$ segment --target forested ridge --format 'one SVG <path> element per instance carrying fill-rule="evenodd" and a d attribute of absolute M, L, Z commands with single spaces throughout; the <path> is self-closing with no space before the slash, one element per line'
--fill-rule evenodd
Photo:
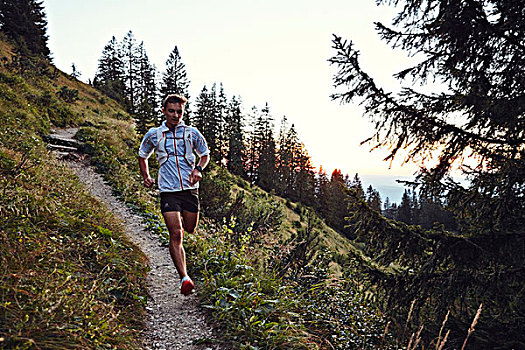
<path fill-rule="evenodd" d="M 359 54 L 351 42 L 334 36 L 334 57 L 329 61 L 337 67 L 335 98 L 345 102 L 360 100 L 377 123 L 376 146 L 391 147 L 391 158 L 405 148 L 415 157 L 444 144 L 437 167 L 423 170 L 405 193 L 400 205 L 384 201 L 371 186 L 365 191 L 357 174 L 352 178 L 336 169 L 328 176 L 321 168 L 317 173 L 293 126 L 283 116 L 276 136 L 270 104 L 245 110 L 240 96 L 228 98 L 222 84 L 203 87 L 200 94 L 190 102 L 185 121 L 203 131 L 211 146 L 213 162 L 203 178 L 201 196 L 205 218 L 199 235 L 188 239 L 188 257 L 200 286 L 201 303 L 221 325 L 222 335 L 237 348 L 373 348 L 461 348 L 469 337 L 467 348 L 523 348 L 523 203 L 523 51 L 523 4 L 466 2 L 461 4 L 405 1 L 392 29 L 378 22 L 378 30 L 388 42 L 429 55 L 421 64 L 399 73 L 397 77 L 425 81 L 435 75 L 445 82 L 451 92 L 430 95 L 407 89 L 397 96 L 381 89 L 359 65 Z M 145 50 L 130 31 L 120 43 L 113 37 L 103 50 L 96 75 L 88 86 L 77 80 L 81 73 L 64 74 L 51 65 L 45 39 L 45 21 L 38 1 L 1 2 L 1 116 L 4 123 L 0 138 L 2 245 L 0 258 L 6 269 L 2 276 L 0 347 L 43 348 L 114 346 L 129 348 L 139 347 L 140 317 L 146 296 L 140 253 L 127 243 L 114 219 L 89 198 L 46 149 L 43 139 L 52 127 L 80 126 L 77 136 L 90 160 L 127 204 L 136 209 L 164 244 L 167 236 L 158 212 L 156 194 L 141 187 L 136 165 L 136 150 L 142 134 L 162 120 L 157 108 L 163 95 L 172 92 L 188 95 L 189 79 L 177 45 L 168 58 L 161 81 Z M 36 30 L 28 34 L 10 28 L 9 15 L 21 12 L 29 2 Z M 480 164 L 463 168 L 470 185 L 460 185 L 447 176 L 455 160 L 475 154 Z M 449 118 L 459 111 L 463 113 L 465 124 Z M 463 50 L 467 44 L 478 50 Z"/>

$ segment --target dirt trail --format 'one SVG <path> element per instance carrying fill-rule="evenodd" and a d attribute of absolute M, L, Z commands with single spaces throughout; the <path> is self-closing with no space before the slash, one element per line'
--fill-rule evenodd
<path fill-rule="evenodd" d="M 68 155 L 57 151 L 64 161 L 81 180 L 92 195 L 102 201 L 117 217 L 121 219 L 127 234 L 133 243 L 140 247 L 148 258 L 151 269 L 147 276 L 147 285 L 149 293 L 147 307 L 147 328 L 143 336 L 144 349 L 163 349 L 216 350 L 225 348 L 216 344 L 194 344 L 195 341 L 214 338 L 213 329 L 206 321 L 205 314 L 199 307 L 197 298 L 194 294 L 187 297 L 180 295 L 180 282 L 166 247 L 161 246 L 159 240 L 146 230 L 140 217 L 132 212 L 127 206 L 113 195 L 111 187 L 103 180 L 102 176 L 94 171 L 82 157 L 74 154 Z M 72 140 L 78 129 L 55 129 L 50 137 L 66 140 Z"/>

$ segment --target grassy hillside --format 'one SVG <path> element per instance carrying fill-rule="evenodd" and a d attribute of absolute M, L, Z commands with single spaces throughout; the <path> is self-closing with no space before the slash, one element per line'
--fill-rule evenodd
<path fill-rule="evenodd" d="M 166 233 L 158 208 L 156 192 L 142 188 L 136 160 L 136 152 L 139 141 L 130 118 L 117 104 L 94 89 L 43 63 L 27 63 L 32 69 L 21 69 L 12 55 L 12 48 L 0 40 L 0 112 L 1 236 L 0 258 L 5 269 L 0 272 L 0 347 L 54 348 L 75 347 L 110 347 L 137 348 L 137 335 L 143 325 L 141 320 L 146 292 L 144 288 L 145 261 L 143 255 L 123 237 L 121 228 L 103 206 L 87 194 L 78 183 L 77 179 L 48 152 L 42 139 L 53 126 L 76 126 L 80 128 L 77 136 L 93 164 L 125 202 L 141 214 L 151 230 L 158 233 L 161 241 L 166 242 Z M 201 191 L 204 219 L 197 235 L 187 237 L 187 254 L 191 271 L 197 280 L 202 304 L 222 328 L 224 336 L 238 348 L 259 349 L 377 348 L 380 343 L 387 347 L 382 316 L 363 295 L 353 281 L 342 279 L 337 260 L 359 252 L 346 240 L 325 225 L 311 209 L 269 194 L 220 168 L 211 166 L 205 173 Z M 154 159 L 151 169 L 155 177 Z"/>
<path fill-rule="evenodd" d="M 113 125 L 132 131 L 126 116 L 117 105 L 94 90 L 44 63 L 36 61 L 29 63 L 22 76 L 9 44 L 0 41 L 0 171 L 0 259 L 2 267 L 0 274 L 0 348 L 44 348 L 48 349 L 116 347 L 137 349 L 137 334 L 142 329 L 143 307 L 146 295 L 144 279 L 146 264 L 144 255 L 124 237 L 121 226 L 102 204 L 90 197 L 73 174 L 50 154 L 42 140 L 52 126 Z"/>

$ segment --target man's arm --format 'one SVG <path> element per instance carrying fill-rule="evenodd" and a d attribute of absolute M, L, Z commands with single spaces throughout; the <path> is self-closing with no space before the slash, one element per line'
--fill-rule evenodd
<path fill-rule="evenodd" d="M 150 177 L 149 171 L 148 160 L 139 156 L 138 159 L 139 167 L 141 175 L 143 178 L 143 185 L 146 187 L 151 187 L 155 182 L 155 180 Z"/>
<path fill-rule="evenodd" d="M 190 184 L 193 185 L 202 179 L 202 174 L 199 170 L 195 169 L 193 169 L 191 174 L 190 175 Z M 207 165 L 209 161 L 209 155 L 205 155 L 201 157 L 200 158 L 198 164 L 203 170 Z"/>

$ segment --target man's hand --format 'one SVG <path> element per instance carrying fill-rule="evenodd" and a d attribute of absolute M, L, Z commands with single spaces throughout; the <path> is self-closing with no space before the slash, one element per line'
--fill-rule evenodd
<path fill-rule="evenodd" d="M 197 169 L 193 169 L 192 173 L 190 175 L 190 185 L 192 185 L 192 186 L 198 182 L 202 179 L 202 173 Z"/>
<path fill-rule="evenodd" d="M 155 182 L 155 180 L 150 177 L 149 177 L 145 179 L 144 178 L 143 185 L 148 188 L 152 186 Z"/>

